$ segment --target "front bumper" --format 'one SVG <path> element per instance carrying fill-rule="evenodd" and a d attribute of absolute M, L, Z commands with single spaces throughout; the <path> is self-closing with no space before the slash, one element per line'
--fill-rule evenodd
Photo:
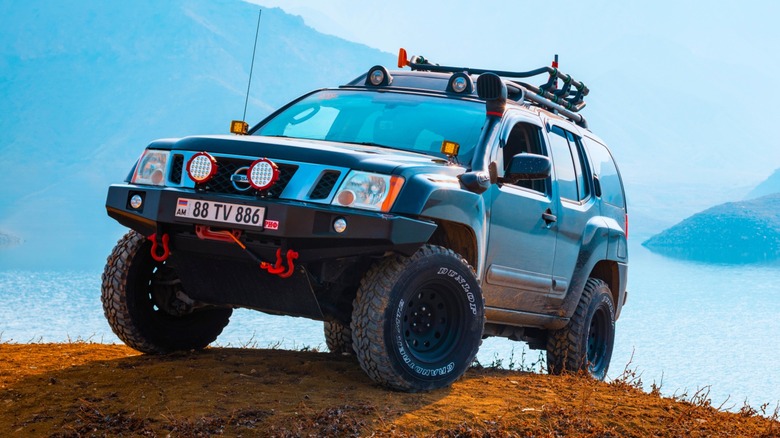
<path fill-rule="evenodd" d="M 410 256 L 430 238 L 436 227 L 434 223 L 402 216 L 287 200 L 255 198 L 245 196 L 202 194 L 193 190 L 128 184 L 114 184 L 109 187 L 106 205 L 108 215 L 123 225 L 133 229 L 146 236 L 169 234 L 171 251 L 181 250 L 240 258 L 247 258 L 239 246 L 234 243 L 200 239 L 195 232 L 195 225 L 204 225 L 220 230 L 241 230 L 241 241 L 261 259 L 274 261 L 277 248 L 293 249 L 300 254 L 299 263 L 396 251 Z M 265 208 L 266 227 L 262 228 L 187 218 L 176 217 L 175 211 L 179 197 L 206 201 L 230 203 Z M 347 222 L 346 230 L 338 234 L 333 228 L 333 223 L 339 217 Z M 141 207 L 135 209 L 130 206 L 130 198 L 136 194 L 144 198 Z"/>

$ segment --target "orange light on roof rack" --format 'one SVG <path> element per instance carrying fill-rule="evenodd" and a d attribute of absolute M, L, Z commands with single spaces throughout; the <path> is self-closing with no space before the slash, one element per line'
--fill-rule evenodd
<path fill-rule="evenodd" d="M 406 51 L 403 47 L 399 49 L 398 60 L 398 68 L 403 68 L 408 65 L 409 65 L 408 56 Z"/>

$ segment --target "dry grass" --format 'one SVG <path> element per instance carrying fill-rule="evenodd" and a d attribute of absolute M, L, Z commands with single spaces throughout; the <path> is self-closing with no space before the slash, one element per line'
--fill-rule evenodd
<path fill-rule="evenodd" d="M 369 381 L 352 358 L 314 352 L 219 348 L 161 356 L 143 356 L 123 346 L 84 343 L 23 345 L 0 343 L 0 429 L 5 435 L 70 437 L 93 436 L 280 436 L 515 437 L 647 437 L 713 436 L 780 437 L 777 406 L 745 407 L 731 414 L 711 405 L 707 388 L 669 398 L 660 397 L 660 383 L 649 393 L 642 391 L 641 375 L 629 369 L 609 384 L 574 375 L 555 376 L 489 367 L 475 367 L 450 388 L 423 394 L 409 394 L 387 391 Z M 531 367 L 518 360 L 513 367 L 519 369 Z"/>

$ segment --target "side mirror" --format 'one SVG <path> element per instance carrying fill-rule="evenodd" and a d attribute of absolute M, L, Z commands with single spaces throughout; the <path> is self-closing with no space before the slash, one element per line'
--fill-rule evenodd
<path fill-rule="evenodd" d="M 550 159 L 545 156 L 534 154 L 522 153 L 514 156 L 512 159 L 504 177 L 504 182 L 512 184 L 522 180 L 535 180 L 544 179 L 550 176 L 552 167 Z"/>

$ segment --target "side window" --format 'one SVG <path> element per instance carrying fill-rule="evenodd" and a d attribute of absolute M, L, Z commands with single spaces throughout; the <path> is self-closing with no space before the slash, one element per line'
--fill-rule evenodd
<path fill-rule="evenodd" d="M 578 193 L 575 168 L 565 131 L 554 125 L 549 134 L 550 146 L 560 197 L 572 200 L 578 200 Z"/>
<path fill-rule="evenodd" d="M 552 126 L 550 133 L 550 146 L 557 179 L 560 197 L 575 201 L 585 200 L 590 194 L 590 187 L 587 180 L 588 172 L 581 141 L 575 135 L 557 126 Z"/>
<path fill-rule="evenodd" d="M 603 201 L 622 208 L 625 207 L 625 200 L 622 182 L 617 168 L 611 154 L 605 146 L 595 141 L 585 138 L 584 141 L 594 169 L 595 175 L 598 179 L 601 187 L 601 197 Z"/>
<path fill-rule="evenodd" d="M 590 194 L 590 185 L 588 184 L 589 170 L 585 157 L 585 155 L 581 141 L 573 134 L 567 131 L 566 133 L 572 155 L 574 159 L 575 171 L 576 171 L 578 192 L 579 200 L 585 200 Z"/>
<path fill-rule="evenodd" d="M 520 122 L 513 126 L 506 140 L 502 150 L 503 170 L 507 170 L 512 159 L 516 154 L 527 153 L 545 155 L 542 146 L 541 128 L 532 124 Z M 543 193 L 547 193 L 547 184 L 546 180 L 527 180 L 523 181 L 518 181 L 514 185 L 537 191 Z"/>

